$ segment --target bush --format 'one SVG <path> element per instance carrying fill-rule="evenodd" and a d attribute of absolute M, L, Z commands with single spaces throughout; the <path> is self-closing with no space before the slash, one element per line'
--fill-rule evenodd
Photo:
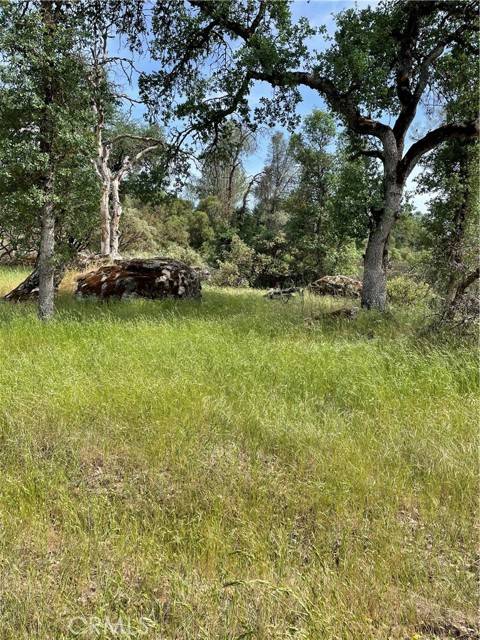
<path fill-rule="evenodd" d="M 167 257 L 181 261 L 188 265 L 203 268 L 207 267 L 205 261 L 199 253 L 189 246 L 184 246 L 173 243 L 171 243 L 161 250 Z"/>
<path fill-rule="evenodd" d="M 153 226 L 142 216 L 142 211 L 128 204 L 125 208 L 120 227 L 120 249 L 121 253 L 130 254 L 140 254 L 153 255 L 157 253 L 159 249 L 158 234 L 157 229 Z"/>
<path fill-rule="evenodd" d="M 232 238 L 229 251 L 225 253 L 225 259 L 218 262 L 218 268 L 212 276 L 211 281 L 213 285 L 222 286 L 241 287 L 250 285 L 255 275 L 255 251 L 244 242 L 235 233 Z"/>
<path fill-rule="evenodd" d="M 197 210 L 191 214 L 188 220 L 189 242 L 191 246 L 197 250 L 199 250 L 205 245 L 213 241 L 215 236 L 213 228 L 211 227 L 207 213 L 202 211 Z"/>
<path fill-rule="evenodd" d="M 211 279 L 211 284 L 217 286 L 240 287 L 245 287 L 249 286 L 249 281 L 245 276 L 241 274 L 238 265 L 228 261 L 218 263 L 219 267 L 213 273 Z"/>
<path fill-rule="evenodd" d="M 432 301 L 434 297 L 433 291 L 429 284 L 425 282 L 416 280 L 408 276 L 402 275 L 390 279 L 387 283 L 387 292 L 389 301 L 395 304 L 413 305 L 420 302 L 424 303 L 428 303 Z"/>
<path fill-rule="evenodd" d="M 354 241 L 341 245 L 337 248 L 330 248 L 326 256 L 325 263 L 325 267 L 327 274 L 334 275 L 344 275 L 352 277 L 357 277 L 362 263 L 362 251 L 358 249 Z"/>

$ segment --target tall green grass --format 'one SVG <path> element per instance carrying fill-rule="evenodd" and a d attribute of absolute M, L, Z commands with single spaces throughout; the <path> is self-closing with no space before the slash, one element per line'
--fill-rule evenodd
<path fill-rule="evenodd" d="M 311 298 L 284 303 L 265 301 L 258 292 L 207 289 L 202 302 L 158 302 L 138 300 L 120 303 L 75 302 L 67 290 L 60 294 L 56 319 L 46 326 L 36 320 L 34 305 L 0 304 L 0 639 L 42 639 L 140 637 L 162 639 L 343 639 L 433 638 L 476 626 L 475 517 L 477 502 L 476 434 L 478 381 L 475 351 L 470 345 L 418 336 L 419 313 L 396 310 L 387 318 L 364 313 L 354 320 L 329 320 L 327 312 L 339 303 Z M 0 275 L 0 294 L 24 275 L 5 270 Z"/>

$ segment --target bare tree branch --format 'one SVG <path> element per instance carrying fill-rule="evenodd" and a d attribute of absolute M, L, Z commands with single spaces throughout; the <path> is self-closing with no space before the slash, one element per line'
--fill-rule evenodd
<path fill-rule="evenodd" d="M 425 136 L 413 144 L 400 162 L 397 169 L 397 182 L 401 183 L 406 179 L 420 159 L 424 155 L 440 144 L 450 139 L 473 139 L 479 136 L 479 121 L 478 120 L 458 125 L 454 123 L 444 125 L 427 133 Z"/>
<path fill-rule="evenodd" d="M 356 152 L 349 156 L 349 160 L 354 160 L 363 157 L 368 157 L 380 159 L 383 162 L 385 162 L 385 158 L 384 154 L 381 150 L 377 149 L 363 149 Z"/>

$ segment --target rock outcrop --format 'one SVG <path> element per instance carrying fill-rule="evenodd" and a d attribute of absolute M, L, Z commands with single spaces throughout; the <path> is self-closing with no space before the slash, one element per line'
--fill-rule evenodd
<path fill-rule="evenodd" d="M 356 279 L 341 275 L 334 276 L 325 276 L 321 278 L 309 285 L 310 292 L 320 295 L 326 295 L 348 297 L 358 298 L 361 296 L 362 288 L 362 283 Z"/>
<path fill-rule="evenodd" d="M 3 299 L 10 302 L 24 302 L 36 300 L 38 299 L 39 286 L 39 271 L 38 267 L 35 267 L 31 274 L 11 291 L 5 295 Z M 66 269 L 66 265 L 60 265 L 55 268 L 54 275 L 54 286 L 56 292 L 64 276 Z"/>
<path fill-rule="evenodd" d="M 148 259 L 117 260 L 111 265 L 103 266 L 78 278 L 76 292 L 77 297 L 96 297 L 100 299 L 141 297 L 150 299 L 169 298 L 199 298 L 201 294 L 201 285 L 199 276 L 191 267 L 179 261 L 163 257 Z"/>

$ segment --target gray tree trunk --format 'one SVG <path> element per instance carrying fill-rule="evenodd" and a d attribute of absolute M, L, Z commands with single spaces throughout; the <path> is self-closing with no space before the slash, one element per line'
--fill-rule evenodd
<path fill-rule="evenodd" d="M 45 202 L 42 208 L 41 217 L 41 232 L 40 247 L 38 261 L 39 284 L 38 297 L 38 312 L 40 319 L 45 321 L 51 318 L 54 312 L 54 304 L 55 286 L 54 282 L 55 268 L 55 257 L 54 253 L 55 247 L 55 219 L 53 197 L 53 191 L 54 181 L 53 174 L 50 174 L 46 180 L 44 191 Z"/>
<path fill-rule="evenodd" d="M 41 320 L 46 321 L 52 317 L 54 312 L 54 297 L 55 291 L 54 282 L 55 218 L 54 190 L 55 182 L 55 160 L 53 148 L 53 139 L 55 135 L 54 126 L 52 122 L 50 110 L 55 101 L 55 72 L 52 59 L 47 59 L 47 68 L 42 79 L 44 86 L 44 103 L 42 121 L 40 128 L 40 150 L 47 156 L 48 166 L 43 181 L 43 203 L 40 214 L 41 232 L 38 260 L 39 283 L 38 300 L 38 314 Z M 42 0 L 41 5 L 42 18 L 49 38 L 53 37 L 56 27 L 51 4 L 46 0 Z"/>
<path fill-rule="evenodd" d="M 110 199 L 111 181 L 107 174 L 104 174 L 101 186 L 100 209 L 101 233 L 101 248 L 100 253 L 104 256 L 110 256 L 111 240 L 111 234 L 110 205 L 109 207 Z"/>
<path fill-rule="evenodd" d="M 468 269 L 465 263 L 465 236 L 469 211 L 470 194 L 469 167 L 468 156 L 463 156 L 460 160 L 460 169 L 459 182 L 463 187 L 462 199 L 454 211 L 452 230 L 449 240 L 449 244 L 448 261 L 450 274 L 447 283 L 444 307 L 444 317 L 450 319 L 454 316 L 456 307 L 465 292 L 463 285 L 468 279 L 467 273 Z"/>
<path fill-rule="evenodd" d="M 395 179 L 387 174 L 386 179 L 384 207 L 373 220 L 364 257 L 364 269 L 362 295 L 362 307 L 369 309 L 377 309 L 384 312 L 386 306 L 387 294 L 386 289 L 388 256 L 388 243 L 391 230 L 399 214 L 404 185 L 396 183 Z"/>
<path fill-rule="evenodd" d="M 120 180 L 118 177 L 111 180 L 112 207 L 112 211 L 110 227 L 110 254 L 113 259 L 119 259 L 120 224 L 120 220 L 122 215 L 122 207 L 120 197 Z"/>

